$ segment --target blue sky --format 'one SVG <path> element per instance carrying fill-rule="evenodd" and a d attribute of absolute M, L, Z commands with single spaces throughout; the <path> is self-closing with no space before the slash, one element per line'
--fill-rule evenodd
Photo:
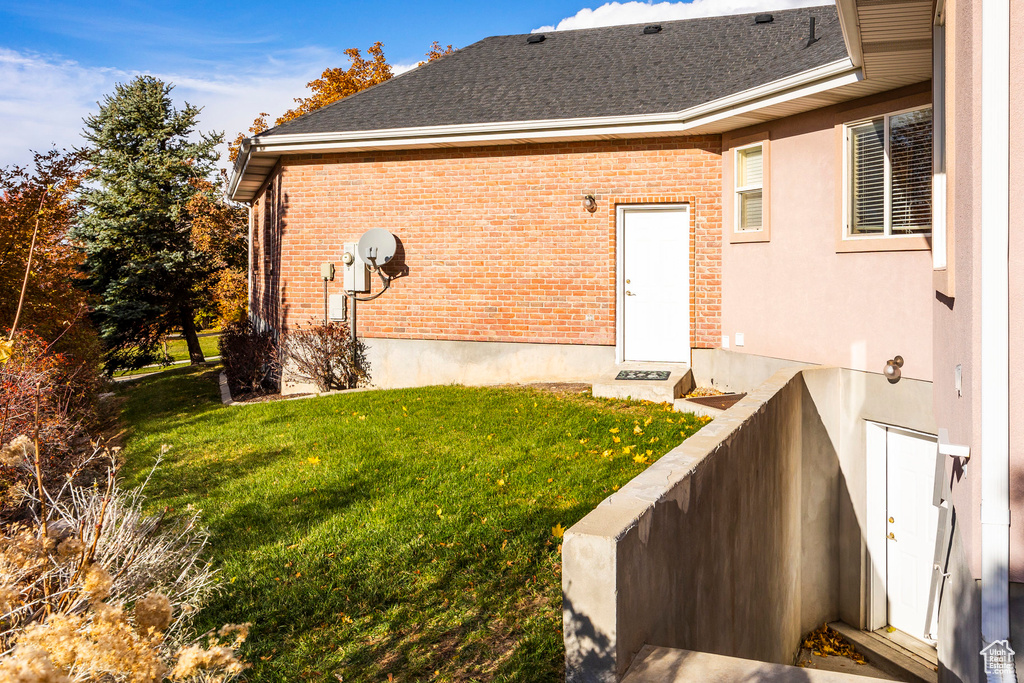
<path fill-rule="evenodd" d="M 292 105 L 292 98 L 306 95 L 305 84 L 327 67 L 348 66 L 342 51 L 353 46 L 364 50 L 376 40 L 383 40 L 386 58 L 399 72 L 417 64 L 433 40 L 460 48 L 491 35 L 673 19 L 825 3 L 829 0 L 694 0 L 687 2 L 588 2 L 584 0 L 524 0 L 496 3 L 462 1 L 436 4 L 391 0 L 322 3 L 297 0 L 290 2 L 156 2 L 115 0 L 110 2 L 52 2 L 48 0 L 0 1 L 0 166 L 29 161 L 29 150 L 79 145 L 82 118 L 97 109 L 96 102 L 116 84 L 144 72 L 176 84 L 175 97 L 203 107 L 201 129 L 224 131 L 229 138 L 247 127 L 260 110 L 276 116 Z"/>

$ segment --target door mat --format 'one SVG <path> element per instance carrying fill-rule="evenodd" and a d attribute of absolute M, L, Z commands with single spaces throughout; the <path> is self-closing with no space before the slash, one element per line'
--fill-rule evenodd
<path fill-rule="evenodd" d="M 671 372 L 660 370 L 621 370 L 615 378 L 617 380 L 643 380 L 664 381 L 669 379 Z"/>
<path fill-rule="evenodd" d="M 745 392 L 737 394 L 727 394 L 715 396 L 696 397 L 688 398 L 686 400 L 700 405 L 717 409 L 724 410 L 729 408 L 746 396 Z"/>

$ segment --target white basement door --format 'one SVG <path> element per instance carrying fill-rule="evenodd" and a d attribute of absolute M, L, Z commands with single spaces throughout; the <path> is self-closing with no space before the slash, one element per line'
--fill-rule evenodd
<path fill-rule="evenodd" d="M 671 207 L 625 208 L 622 213 L 622 281 L 620 285 L 623 305 L 622 346 L 624 361 L 690 363 L 690 314 L 689 209 L 685 204 Z"/>
<path fill-rule="evenodd" d="M 933 567 L 939 512 L 933 501 L 935 478 L 937 445 L 935 439 L 889 427 L 886 431 L 886 506 L 887 510 L 886 543 L 886 583 L 888 622 L 892 626 L 920 640 L 931 641 L 935 633 L 935 623 L 928 623 L 928 600 Z"/>

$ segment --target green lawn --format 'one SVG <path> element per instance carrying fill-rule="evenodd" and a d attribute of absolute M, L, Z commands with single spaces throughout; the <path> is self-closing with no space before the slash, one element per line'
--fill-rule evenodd
<path fill-rule="evenodd" d="M 186 341 L 182 338 L 170 338 L 167 343 L 167 351 L 173 360 L 188 360 L 189 356 Z M 211 334 L 199 337 L 200 346 L 205 357 L 219 356 L 218 342 L 219 334 L 217 334 Z"/>
<path fill-rule="evenodd" d="M 391 673 L 396 681 L 554 681 L 562 676 L 560 542 L 552 527 L 568 526 L 707 421 L 672 412 L 664 405 L 616 402 L 522 388 L 468 388 L 455 386 L 359 393 L 241 407 L 220 405 L 214 369 L 181 368 L 123 387 L 128 434 L 125 474 L 129 484 L 138 484 L 164 442 L 173 446 L 149 487 L 153 507 L 199 507 L 213 534 L 211 559 L 222 571 L 223 591 L 201 615 L 200 630 L 242 620 L 255 623 L 245 654 L 254 667 L 246 674 L 249 681 L 386 681 Z"/>
<path fill-rule="evenodd" d="M 182 338 L 172 338 L 167 341 L 167 352 L 172 361 L 185 361 L 190 360 L 186 341 Z M 200 346 L 206 359 L 219 356 L 219 350 L 218 345 L 219 333 L 199 337 Z M 114 373 L 118 377 L 164 371 L 171 367 L 156 365 Z"/>

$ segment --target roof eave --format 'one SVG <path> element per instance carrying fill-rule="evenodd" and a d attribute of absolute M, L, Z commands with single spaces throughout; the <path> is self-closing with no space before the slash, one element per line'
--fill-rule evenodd
<path fill-rule="evenodd" d="M 410 128 L 282 135 L 250 138 L 240 152 L 230 186 L 231 197 L 237 201 L 249 201 L 254 197 L 264 178 L 249 179 L 247 192 L 240 188 L 251 157 L 277 157 L 287 154 L 316 153 L 525 143 L 530 142 L 607 139 L 657 135 L 678 135 L 690 133 L 704 126 L 768 106 L 857 82 L 863 78 L 861 71 L 848 58 L 678 112 L 624 116 L 485 123 Z M 742 123 L 734 127 L 739 128 L 750 123 Z"/>
<path fill-rule="evenodd" d="M 863 67 L 863 51 L 856 0 L 836 0 L 838 16 L 847 52 L 854 66 Z"/>

